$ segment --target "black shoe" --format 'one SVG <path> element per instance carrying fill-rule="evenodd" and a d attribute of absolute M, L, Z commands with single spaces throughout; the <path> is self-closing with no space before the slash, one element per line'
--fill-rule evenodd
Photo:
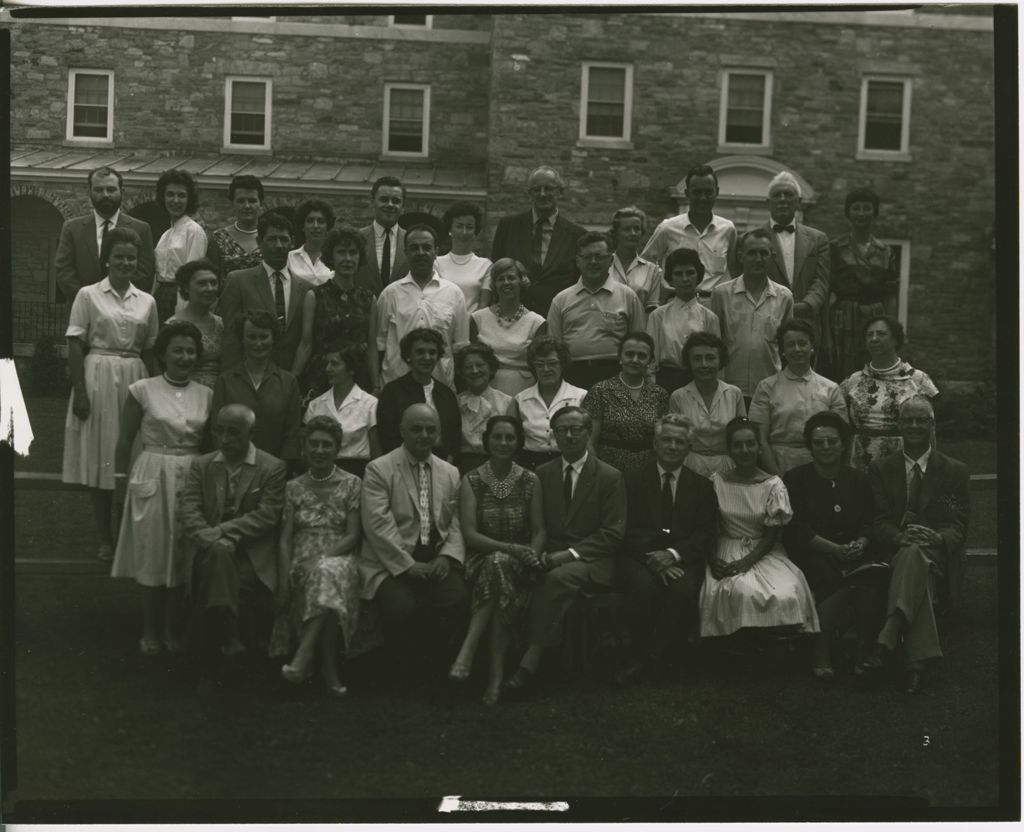
<path fill-rule="evenodd" d="M 908 670 L 904 677 L 903 688 L 904 692 L 911 695 L 920 693 L 923 685 L 923 672 L 919 670 Z"/>
<path fill-rule="evenodd" d="M 511 676 L 503 682 L 500 689 L 503 696 L 510 699 L 521 699 L 534 691 L 536 686 L 534 678 L 534 673 L 520 666 L 515 671 Z"/>

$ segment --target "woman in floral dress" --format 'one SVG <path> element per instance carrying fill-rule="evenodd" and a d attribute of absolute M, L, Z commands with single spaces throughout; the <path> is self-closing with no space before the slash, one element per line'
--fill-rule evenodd
<path fill-rule="evenodd" d="M 449 674 L 451 680 L 462 682 L 469 678 L 477 647 L 490 626 L 489 676 L 484 698 L 486 704 L 497 703 L 510 639 L 520 634 L 531 588 L 542 573 L 538 558 L 546 542 L 541 491 L 536 474 L 514 463 L 514 458 L 524 441 L 523 425 L 516 417 L 497 415 L 488 419 L 482 441 L 489 454 L 489 460 L 465 476 L 460 487 L 460 521 L 467 552 L 466 573 L 471 592 L 471 618 L 468 632 Z"/>
<path fill-rule="evenodd" d="M 309 468 L 307 472 L 287 483 L 279 546 L 278 588 L 275 604 L 279 612 L 286 610 L 291 633 L 298 636 L 299 645 L 290 663 L 283 665 L 281 672 L 284 679 L 294 683 L 304 682 L 313 675 L 314 654 L 318 651 L 321 674 L 329 692 L 335 695 L 344 695 L 346 690 L 339 677 L 336 659 L 339 625 L 346 648 L 351 646 L 358 620 L 361 584 L 357 561 L 361 529 L 359 508 L 361 487 L 359 478 L 336 467 L 334 461 L 341 444 L 342 432 L 337 422 L 325 415 L 308 421 L 304 433 L 304 455 Z M 287 650 L 280 627 L 276 627 L 270 654 L 280 655 Z"/>
<path fill-rule="evenodd" d="M 923 395 L 930 398 L 938 395 L 938 390 L 928 375 L 899 358 L 897 351 L 904 342 L 904 329 L 897 320 L 884 316 L 874 316 L 866 319 L 864 334 L 867 351 L 871 358 L 862 370 L 855 372 L 841 383 L 840 390 L 847 404 L 850 424 L 854 431 L 851 465 L 866 472 L 871 462 L 902 450 L 902 441 L 897 424 L 899 405 L 912 395 Z"/>
<path fill-rule="evenodd" d="M 257 221 L 263 209 L 264 189 L 259 179 L 251 175 L 241 175 L 233 178 L 229 186 L 229 198 L 235 209 L 236 220 L 227 226 L 215 230 L 210 235 L 206 256 L 215 266 L 222 285 L 229 272 L 261 265 L 262 258 L 257 239 Z"/>
<path fill-rule="evenodd" d="M 202 353 L 192 372 L 192 379 L 212 390 L 220 371 L 220 360 L 224 326 L 222 318 L 211 311 L 217 302 L 219 282 L 214 265 L 208 260 L 200 259 L 183 264 L 177 271 L 175 277 L 180 297 L 184 300 L 184 305 L 164 323 L 188 322 L 193 324 L 200 331 L 202 338 Z"/>
<path fill-rule="evenodd" d="M 653 457 L 654 422 L 669 411 L 669 395 L 667 391 L 646 379 L 654 354 L 653 338 L 645 332 L 632 332 L 625 335 L 619 346 L 620 373 L 615 377 L 596 383 L 580 404 L 593 419 L 592 442 L 598 457 L 626 474 L 640 468 Z"/>

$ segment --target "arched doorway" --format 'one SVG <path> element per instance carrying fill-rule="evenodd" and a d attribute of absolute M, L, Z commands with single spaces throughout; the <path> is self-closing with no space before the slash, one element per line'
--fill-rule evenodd
<path fill-rule="evenodd" d="M 794 175 L 801 186 L 804 210 L 816 201 L 816 192 L 799 173 L 769 158 L 753 156 L 728 156 L 713 160 L 709 164 L 715 171 L 719 184 L 719 194 L 715 206 L 715 213 L 730 219 L 740 233 L 768 222 L 769 214 L 767 203 L 768 184 L 775 175 L 785 170 Z M 688 208 L 684 192 L 685 184 L 685 179 L 678 182 L 671 193 L 677 202 L 679 213 L 685 212 Z M 802 220 L 802 212 L 798 212 L 797 219 Z"/>

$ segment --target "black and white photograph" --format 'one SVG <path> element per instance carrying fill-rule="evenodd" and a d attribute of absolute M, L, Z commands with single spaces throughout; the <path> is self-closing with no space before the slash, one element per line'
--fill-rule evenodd
<path fill-rule="evenodd" d="M 911 6 L 359 6 L 5 6 L 0 21 L 8 68 L 7 152 L 0 373 L 4 549 L 0 786 L 5 823 L 51 823 L 1008 821 L 1020 819 L 1017 6 L 931 3 Z"/>

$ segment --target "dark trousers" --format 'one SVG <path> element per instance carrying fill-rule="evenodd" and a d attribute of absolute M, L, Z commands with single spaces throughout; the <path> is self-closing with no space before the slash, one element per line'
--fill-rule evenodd
<path fill-rule="evenodd" d="M 845 590 L 852 591 L 851 604 L 858 641 L 862 646 L 872 643 L 883 625 L 886 613 L 886 596 L 890 572 L 883 570 L 867 571 L 851 578 L 844 578 L 838 565 L 830 559 L 814 553 L 793 550 L 790 558 L 803 572 L 818 605 L 836 593 Z"/>
<path fill-rule="evenodd" d="M 195 562 L 193 576 L 196 607 L 204 617 L 204 641 L 207 647 L 217 646 L 223 639 L 223 631 L 226 626 L 226 615 L 238 620 L 238 632 L 244 642 L 260 645 L 269 633 L 271 592 L 259 579 L 248 556 L 240 546 L 232 552 L 227 553 L 208 550 L 198 553 Z"/>
<path fill-rule="evenodd" d="M 605 589 L 604 586 L 594 581 L 591 575 L 591 568 L 587 563 L 575 560 L 552 569 L 546 573 L 542 582 L 533 592 L 528 615 L 528 626 L 531 643 L 545 647 L 555 646 L 561 643 L 563 619 L 570 606 L 581 591 Z"/>
<path fill-rule="evenodd" d="M 594 384 L 612 377 L 619 372 L 620 366 L 617 359 L 574 359 L 568 368 L 564 369 L 564 380 L 583 389 L 590 390 Z"/>
<path fill-rule="evenodd" d="M 690 567 L 683 576 L 666 585 L 643 564 L 629 557 L 622 557 L 619 566 L 620 582 L 627 595 L 627 613 L 637 657 L 658 665 L 669 658 L 673 647 L 685 643 L 688 632 L 696 627 L 699 596 L 704 576 L 704 568 Z"/>

